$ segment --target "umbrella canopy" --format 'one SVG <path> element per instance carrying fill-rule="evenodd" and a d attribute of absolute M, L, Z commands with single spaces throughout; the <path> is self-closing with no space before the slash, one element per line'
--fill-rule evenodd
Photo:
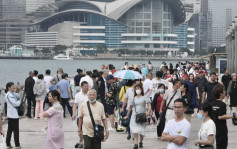
<path fill-rule="evenodd" d="M 129 80 L 142 79 L 143 78 L 139 72 L 130 70 L 123 70 L 115 72 L 113 76 L 119 78 Z"/>

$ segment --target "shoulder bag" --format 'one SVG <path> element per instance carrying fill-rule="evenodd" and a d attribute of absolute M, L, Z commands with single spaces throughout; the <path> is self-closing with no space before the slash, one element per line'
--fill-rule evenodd
<path fill-rule="evenodd" d="M 177 92 L 178 91 L 176 91 L 171 98 L 167 105 L 165 109 L 161 114 L 160 119 L 160 123 L 165 123 L 166 120 L 165 115 L 166 117 L 166 112 L 170 104 L 174 97 Z"/>
<path fill-rule="evenodd" d="M 104 140 L 104 127 L 100 125 L 96 124 L 95 123 L 92 113 L 90 106 L 89 101 L 87 101 L 87 104 L 90 116 L 94 129 L 94 136 L 96 140 L 102 142 L 100 141 Z"/>
<path fill-rule="evenodd" d="M 135 122 L 138 123 L 143 123 L 147 122 L 146 113 L 137 113 L 136 111 L 135 98 L 133 98 L 133 102 L 135 110 L 136 117 L 135 118 Z"/>

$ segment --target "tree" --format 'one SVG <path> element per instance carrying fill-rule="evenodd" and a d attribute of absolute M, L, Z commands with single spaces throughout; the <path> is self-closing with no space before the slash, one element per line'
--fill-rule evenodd
<path fill-rule="evenodd" d="M 193 53 L 187 48 L 180 48 L 179 52 L 187 52 L 189 56 L 190 55 Z"/>
<path fill-rule="evenodd" d="M 49 48 L 44 48 L 43 47 L 42 52 L 46 54 L 51 53 L 51 52 Z"/>
<path fill-rule="evenodd" d="M 67 46 L 63 45 L 55 45 L 55 47 L 53 47 L 53 52 L 54 50 L 55 54 L 63 54 L 67 48 Z"/>

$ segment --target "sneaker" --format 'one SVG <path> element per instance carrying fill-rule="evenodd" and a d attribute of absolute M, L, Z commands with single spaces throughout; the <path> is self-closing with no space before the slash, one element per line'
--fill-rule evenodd
<path fill-rule="evenodd" d="M 78 148 L 84 148 L 84 145 L 82 144 L 80 144 Z"/>
<path fill-rule="evenodd" d="M 134 144 L 134 145 L 133 149 L 138 149 L 138 144 Z"/>
<path fill-rule="evenodd" d="M 130 134 L 127 136 L 127 140 L 130 140 L 131 139 L 131 135 Z"/>
<path fill-rule="evenodd" d="M 7 146 L 7 149 L 14 148 L 11 146 Z"/>
<path fill-rule="evenodd" d="M 139 143 L 139 148 L 143 148 L 143 143 L 141 143 L 143 142 Z"/>
<path fill-rule="evenodd" d="M 16 149 L 21 149 L 21 146 L 17 146 Z"/>
<path fill-rule="evenodd" d="M 76 143 L 75 148 L 78 148 L 80 144 L 78 143 Z"/>

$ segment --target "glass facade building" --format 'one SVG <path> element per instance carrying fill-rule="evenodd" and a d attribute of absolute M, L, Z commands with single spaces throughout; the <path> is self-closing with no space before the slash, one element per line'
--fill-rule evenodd
<path fill-rule="evenodd" d="M 50 27 L 54 26 L 61 23 L 78 23 L 72 28 L 75 29 L 73 45 L 76 46 L 90 46 L 105 45 L 110 49 L 124 48 L 135 49 L 158 50 L 177 51 L 177 35 L 173 33 L 173 28 L 179 24 L 183 23 L 186 17 L 184 8 L 180 0 L 126 0 L 128 1 L 120 0 L 102 0 L 98 3 L 99 0 L 82 1 L 78 1 L 57 1 L 53 5 L 57 8 L 58 12 L 39 21 L 35 21 L 32 25 L 34 29 L 32 32 L 48 32 Z"/>

